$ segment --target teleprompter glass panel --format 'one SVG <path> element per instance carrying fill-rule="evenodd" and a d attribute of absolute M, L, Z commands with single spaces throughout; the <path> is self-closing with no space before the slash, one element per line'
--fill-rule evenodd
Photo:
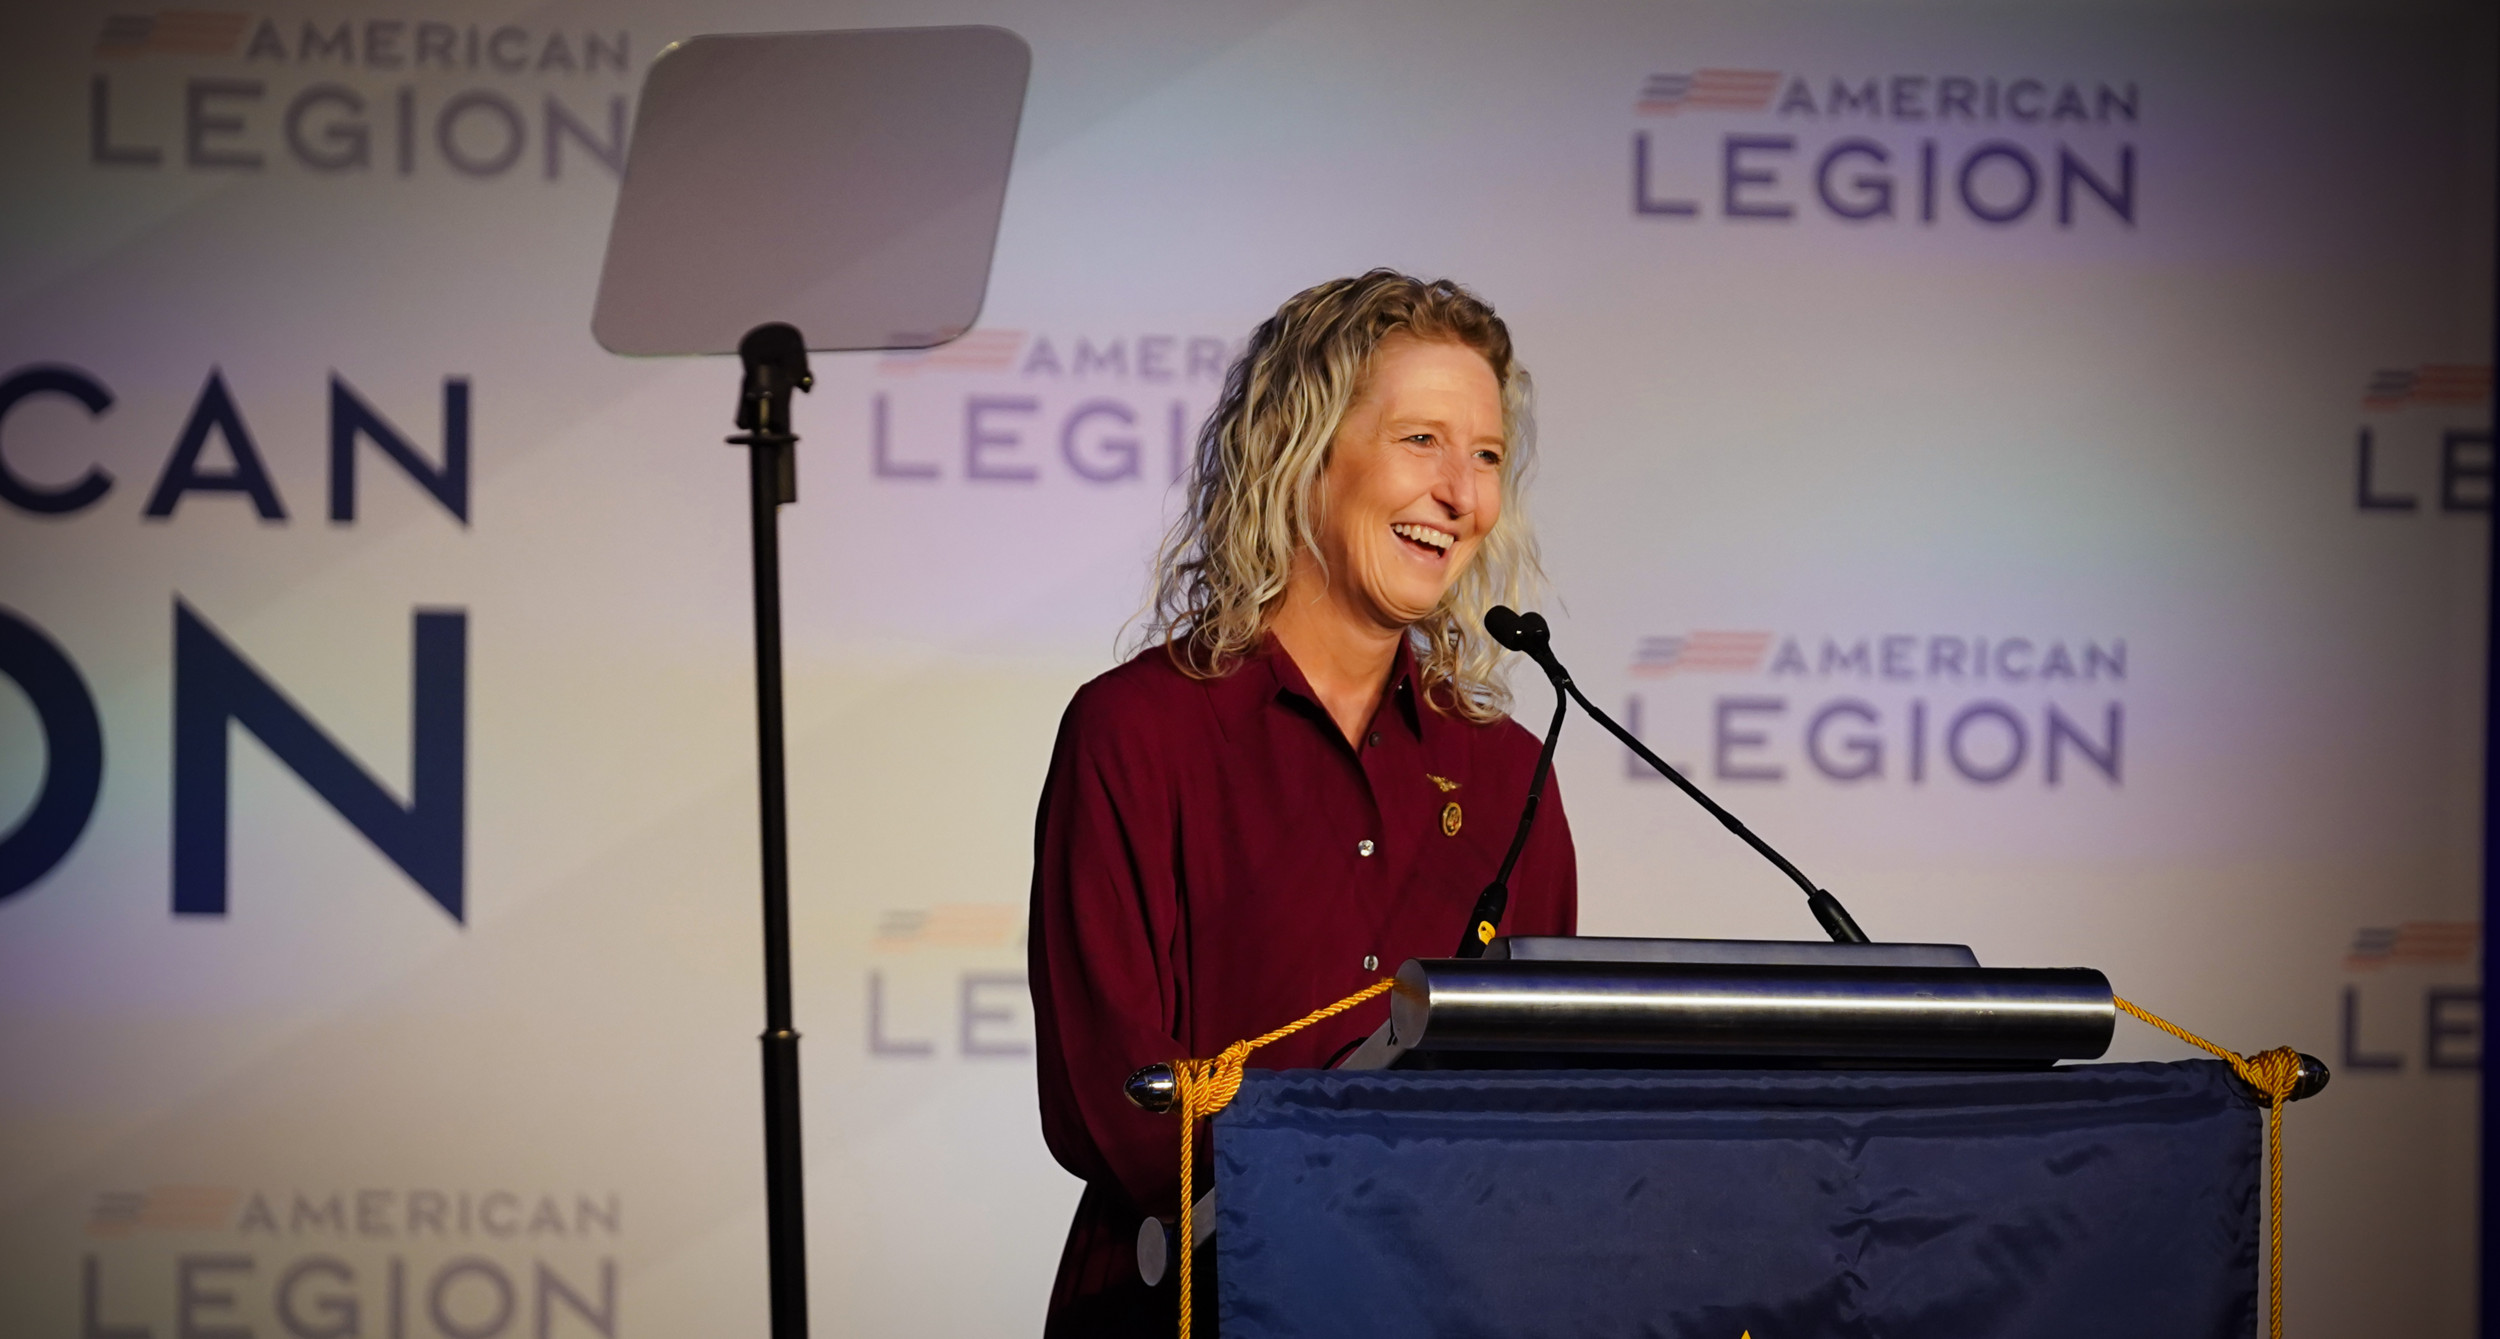
<path fill-rule="evenodd" d="M 635 355 L 730 353 L 749 329 L 767 321 L 788 322 L 820 350 L 915 348 L 943 343 L 972 327 L 982 303 L 1030 65 L 1030 50 L 1017 35 L 993 26 L 692 37 L 661 52 L 645 79 L 592 319 L 593 336 L 611 352 Z"/>

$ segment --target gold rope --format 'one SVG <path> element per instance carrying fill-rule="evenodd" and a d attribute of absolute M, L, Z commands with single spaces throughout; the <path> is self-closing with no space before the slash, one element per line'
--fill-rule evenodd
<path fill-rule="evenodd" d="M 1366 1002 L 1394 986 L 1394 978 L 1384 978 L 1358 992 L 1315 1011 L 1294 1022 L 1250 1040 L 1233 1042 L 1212 1060 L 1183 1059 L 1172 1062 L 1177 1091 L 1176 1108 L 1181 1115 L 1179 1257 L 1179 1339 L 1191 1336 L 1194 1238 L 1194 1131 L 1198 1117 L 1215 1115 L 1232 1101 L 1242 1083 L 1244 1062 L 1249 1052 Z"/>
<path fill-rule="evenodd" d="M 2112 997 L 2116 1007 L 2143 1022 L 2226 1061 L 2243 1080 L 2268 1099 L 2267 1141 L 2269 1221 L 2268 1310 L 2270 1339 L 2282 1339 L 2283 1187 L 2282 1117 L 2284 1108 L 2300 1078 L 2301 1062 L 2298 1052 L 2283 1046 L 2247 1058 L 2187 1031 L 2124 999 Z"/>

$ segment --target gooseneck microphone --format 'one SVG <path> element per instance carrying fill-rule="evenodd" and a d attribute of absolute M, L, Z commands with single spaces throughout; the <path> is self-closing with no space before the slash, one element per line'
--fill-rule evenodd
<path fill-rule="evenodd" d="M 1485 901 L 1500 888 L 1506 901 L 1506 879 L 1525 837 L 1558 735 L 1566 702 L 1575 701 L 1596 721 L 1805 891 L 1811 912 L 1836 943 L 1868 943 L 1868 938 L 1836 897 L 1813 883 L 1805 874 L 1583 695 L 1551 650 L 1550 629 L 1540 614 L 1521 614 L 1498 604 L 1486 612 L 1484 623 L 1488 632 L 1502 647 L 1528 655 L 1545 672 L 1557 690 L 1556 713 L 1512 850 L 1493 886 L 1487 888 L 1470 925 L 1470 935 L 1491 938 L 1484 916 Z M 1498 926 L 1499 904 L 1494 906 L 1492 924 Z M 1473 957 L 1482 951 L 1480 941 L 1475 954 L 1462 950 L 1460 956 Z"/>
<path fill-rule="evenodd" d="M 1551 764 L 1570 700 L 1558 691 L 1554 712 L 1532 775 L 1522 812 L 1507 852 L 1493 880 L 1480 892 L 1454 956 L 1464 959 L 1479 958 L 1495 935 L 1507 905 L 1509 892 L 1507 881 L 1521 855 L 1550 772 Z M 1498 606 L 1490 613 L 1509 614 L 1507 608 Z M 1549 674 L 1561 674 L 1558 664 L 1549 669 Z M 1567 673 L 1557 683 L 1568 683 Z"/>

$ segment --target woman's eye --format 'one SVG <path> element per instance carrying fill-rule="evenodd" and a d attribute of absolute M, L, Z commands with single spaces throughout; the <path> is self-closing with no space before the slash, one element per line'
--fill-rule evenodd
<path fill-rule="evenodd" d="M 1479 461 L 1490 466 L 1497 467 L 1501 465 L 1503 458 L 1500 452 L 1488 448 L 1477 452 L 1476 457 Z"/>

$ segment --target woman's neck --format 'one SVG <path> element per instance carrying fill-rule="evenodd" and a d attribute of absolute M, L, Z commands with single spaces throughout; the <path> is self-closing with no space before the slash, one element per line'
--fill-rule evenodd
<path fill-rule="evenodd" d="M 1358 744 L 1378 708 L 1405 629 L 1361 617 L 1341 603 L 1337 592 L 1303 579 L 1305 573 L 1297 572 L 1277 606 L 1268 628 L 1291 657 L 1349 744 Z"/>

